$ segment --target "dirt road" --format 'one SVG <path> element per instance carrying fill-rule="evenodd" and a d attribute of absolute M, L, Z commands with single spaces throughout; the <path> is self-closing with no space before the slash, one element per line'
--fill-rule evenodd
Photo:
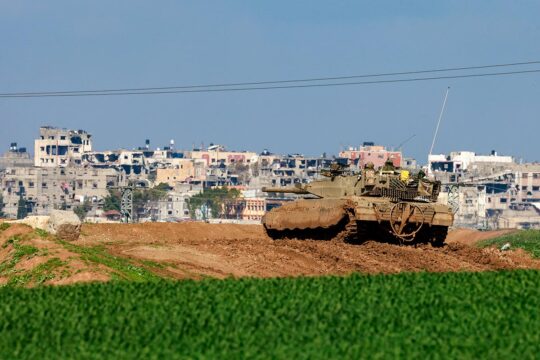
<path fill-rule="evenodd" d="M 199 278 L 207 276 L 222 278 L 230 276 L 279 277 L 284 276 L 346 274 L 353 272 L 376 273 L 395 273 L 405 271 L 478 271 L 502 269 L 531 268 L 540 269 L 540 261 L 533 259 L 522 250 L 502 252 L 496 249 L 479 249 L 473 245 L 477 241 L 504 234 L 505 232 L 481 232 L 461 229 L 451 232 L 448 238 L 448 245 L 442 248 L 433 248 L 429 245 L 414 247 L 393 245 L 369 241 L 359 245 L 355 245 L 332 241 L 292 240 L 274 241 L 266 236 L 261 225 L 248 225 L 189 223 L 176 224 L 165 223 L 149 223 L 145 224 L 88 224 L 83 227 L 83 236 L 75 244 L 86 246 L 103 244 L 112 254 L 136 260 L 148 260 L 165 264 L 164 275 L 176 278 Z"/>

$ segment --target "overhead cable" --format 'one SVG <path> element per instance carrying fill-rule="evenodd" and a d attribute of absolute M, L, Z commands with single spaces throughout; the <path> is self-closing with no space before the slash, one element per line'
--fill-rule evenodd
<path fill-rule="evenodd" d="M 0 94 L 0 98 L 29 98 L 52 97 L 69 97 L 92 96 L 134 95 L 176 94 L 185 93 L 201 93 L 241 91 L 266 90 L 308 88 L 360 85 L 381 84 L 396 83 L 453 79 L 512 75 L 538 73 L 540 69 L 533 69 L 529 70 L 522 70 L 502 72 L 482 73 L 475 73 L 454 75 L 427 77 L 404 78 L 350 82 L 342 82 L 311 84 L 297 84 L 273 86 L 252 86 L 230 87 L 223 87 L 232 85 L 213 85 L 214 87 L 219 86 L 223 88 L 209 88 L 210 85 L 205 86 L 201 85 L 193 86 L 164 88 L 156 90 L 160 88 L 144 88 L 129 90 L 100 90 L 77 91 L 53 92 L 17 93 L 6 93 Z M 198 89 L 192 89 L 195 87 L 203 87 Z M 309 81 L 307 80 L 298 80 L 301 81 Z M 288 81 L 293 83 L 293 80 Z"/>

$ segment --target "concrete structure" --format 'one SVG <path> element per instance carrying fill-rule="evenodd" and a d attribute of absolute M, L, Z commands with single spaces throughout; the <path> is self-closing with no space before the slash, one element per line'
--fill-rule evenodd
<path fill-rule="evenodd" d="M 261 221 L 263 216 L 266 212 L 266 198 L 245 198 L 242 200 L 244 204 L 241 214 L 242 220 L 254 220 Z"/>
<path fill-rule="evenodd" d="M 430 155 L 428 159 L 428 168 L 430 172 L 450 172 L 454 173 L 469 170 L 473 170 L 480 165 L 489 164 L 509 165 L 514 163 L 512 156 L 500 156 L 494 151 L 492 151 L 491 155 L 476 155 L 476 153 L 468 151 L 461 151 L 459 152 L 451 152 L 449 156 L 441 154 L 435 155 Z"/>
<path fill-rule="evenodd" d="M 157 221 L 177 221 L 190 218 L 190 215 L 188 206 L 188 202 L 189 196 L 185 193 L 181 193 L 172 191 L 167 193 L 165 199 L 159 201 L 158 208 Z"/>
<path fill-rule="evenodd" d="M 5 153 L 0 156 L 0 171 L 9 167 L 16 167 L 33 166 L 34 162 L 30 155 L 24 147 L 19 148 L 17 143 L 11 143 L 9 150 Z"/>
<path fill-rule="evenodd" d="M 8 168 L 2 181 L 1 188 L 5 206 L 3 210 L 9 217 L 15 217 L 17 213 L 17 204 L 21 189 L 29 205 L 30 215 L 47 215 L 52 209 L 71 208 L 82 203 L 86 200 L 95 203 L 108 195 L 108 188 L 120 185 L 123 178 L 115 169 L 107 168 L 103 169 L 95 168 L 71 167 L 57 167 L 53 168 L 45 167 L 20 167 L 18 168 Z"/>
<path fill-rule="evenodd" d="M 90 134 L 83 130 L 69 130 L 46 126 L 40 128 L 40 133 L 39 138 L 35 140 L 34 165 L 38 167 L 63 167 L 77 165 L 81 165 L 82 161 L 82 154 L 92 151 L 92 142 Z"/>
<path fill-rule="evenodd" d="M 176 183 L 187 182 L 203 182 L 206 178 L 206 161 L 202 159 L 168 159 L 162 162 L 157 166 L 161 166 L 156 170 L 156 175 L 155 184 L 166 183 L 173 187 Z"/>
<path fill-rule="evenodd" d="M 205 150 L 194 150 L 185 152 L 185 157 L 193 159 L 202 159 L 206 161 L 207 166 L 220 164 L 224 164 L 226 166 L 236 163 L 240 163 L 249 164 L 258 160 L 258 156 L 255 152 L 243 151 L 227 151 L 223 145 L 211 145 Z"/>
<path fill-rule="evenodd" d="M 451 192 L 459 210 L 456 214 L 455 225 L 479 228 L 537 228 L 540 223 L 540 214 L 538 210 L 540 206 L 540 164 L 516 164 L 510 156 L 500 156 L 494 151 L 489 155 L 477 155 L 473 152 L 465 152 L 452 152 L 449 156 L 443 155 L 433 155 L 429 157 L 430 175 L 446 184 L 446 192 L 441 193 L 441 200 L 452 197 Z"/>
<path fill-rule="evenodd" d="M 387 150 L 384 146 L 374 145 L 366 145 L 369 143 L 364 143 L 364 145 L 357 148 L 356 147 L 352 147 L 339 153 L 339 157 L 348 159 L 350 165 L 357 165 L 360 169 L 370 162 L 374 164 L 375 168 L 381 168 L 387 160 L 391 160 L 395 167 L 402 167 L 402 155 L 401 151 L 395 151 Z"/>

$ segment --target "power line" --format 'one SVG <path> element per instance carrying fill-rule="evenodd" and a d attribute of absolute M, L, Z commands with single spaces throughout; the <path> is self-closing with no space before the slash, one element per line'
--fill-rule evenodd
<path fill-rule="evenodd" d="M 325 77 L 301 79 L 249 82 L 227 83 L 216 84 L 194 85 L 173 86 L 163 87 L 126 88 L 120 89 L 84 90 L 62 91 L 29 92 L 7 93 L 0 93 L 0 96 L 36 95 L 85 93 L 121 92 L 170 90 L 179 89 L 207 88 L 216 87 L 246 86 L 304 82 L 328 81 L 335 80 L 343 80 L 359 78 L 378 77 L 407 75 L 454 71 L 472 70 L 493 68 L 530 65 L 535 64 L 540 64 L 540 60 L 533 61 L 497 64 L 473 66 L 419 70 L 399 72 L 355 75 L 332 77 Z"/>
<path fill-rule="evenodd" d="M 399 79 L 379 80 L 352 82 L 324 83 L 322 84 L 298 84 L 277 86 L 235 87 L 229 88 L 170 90 L 146 91 L 139 91 L 97 92 L 83 92 L 29 93 L 12 93 L 0 94 L 0 98 L 30 98 L 53 97 L 69 97 L 92 96 L 138 95 L 174 94 L 185 93 L 199 93 L 222 92 L 262 90 L 288 89 L 303 88 L 328 87 L 358 85 L 381 84 L 437 80 L 481 77 L 500 76 L 533 73 L 539 73 L 540 69 L 534 69 L 530 70 L 526 70 L 502 72 L 469 74 L 429 77 Z"/>

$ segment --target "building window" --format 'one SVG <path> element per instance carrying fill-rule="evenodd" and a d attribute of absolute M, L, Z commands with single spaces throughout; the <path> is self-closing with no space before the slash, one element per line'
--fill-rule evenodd
<path fill-rule="evenodd" d="M 66 136 L 60 136 L 60 140 L 66 140 Z"/>
<path fill-rule="evenodd" d="M 505 198 L 501 198 L 500 201 L 502 203 L 506 203 L 507 201 L 507 199 Z"/>
<path fill-rule="evenodd" d="M 528 190 L 528 186 L 523 186 L 520 188 L 524 191 Z"/>
<path fill-rule="evenodd" d="M 540 186 L 533 186 L 532 189 L 534 191 L 540 191 Z"/>
<path fill-rule="evenodd" d="M 45 182 L 42 183 L 42 188 L 47 188 L 47 183 Z"/>

